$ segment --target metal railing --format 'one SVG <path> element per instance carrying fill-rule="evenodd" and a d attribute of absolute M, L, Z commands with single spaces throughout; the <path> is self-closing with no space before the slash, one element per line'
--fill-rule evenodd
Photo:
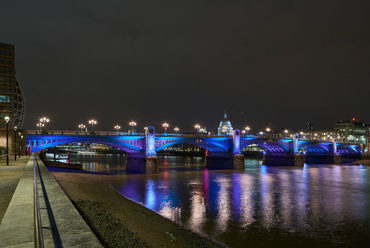
<path fill-rule="evenodd" d="M 34 166 L 33 172 L 34 174 L 34 187 L 33 191 L 34 199 L 34 247 L 41 248 L 39 247 L 43 248 L 44 246 L 43 234 L 42 227 L 39 198 L 37 183 L 37 172 L 36 166 L 39 170 L 38 166 L 38 162 L 36 158 L 35 154 L 33 154 Z"/>

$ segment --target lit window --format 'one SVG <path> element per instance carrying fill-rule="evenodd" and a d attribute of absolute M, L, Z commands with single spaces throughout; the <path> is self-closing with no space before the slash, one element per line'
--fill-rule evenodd
<path fill-rule="evenodd" d="M 10 102 L 10 96 L 8 96 L 0 95 L 0 102 L 4 102 L 2 103 L 6 102 L 6 103 Z"/>

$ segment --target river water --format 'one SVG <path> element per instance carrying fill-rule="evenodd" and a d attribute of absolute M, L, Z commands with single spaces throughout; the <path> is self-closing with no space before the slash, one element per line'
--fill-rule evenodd
<path fill-rule="evenodd" d="M 158 174 L 128 174 L 124 172 L 126 158 L 117 155 L 78 156 L 73 155 L 70 161 L 81 162 L 86 170 L 104 172 L 110 172 L 112 185 L 123 195 L 170 219 L 196 232 L 210 237 L 232 247 L 281 247 L 311 247 L 315 245 L 319 247 L 359 247 L 370 242 L 370 170 L 360 166 L 338 165 L 306 165 L 302 167 L 266 166 L 257 160 L 245 160 L 245 171 L 223 170 L 212 170 L 204 167 L 204 159 L 199 157 L 162 156 L 159 160 L 160 170 Z"/>

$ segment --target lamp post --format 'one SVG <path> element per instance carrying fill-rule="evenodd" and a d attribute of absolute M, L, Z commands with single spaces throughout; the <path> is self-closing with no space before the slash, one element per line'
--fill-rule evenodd
<path fill-rule="evenodd" d="M 242 130 L 242 134 L 245 135 L 246 134 L 246 130 Z"/>
<path fill-rule="evenodd" d="M 134 121 L 130 121 L 129 124 L 129 125 L 131 128 L 131 134 L 134 134 L 134 127 L 138 124 Z"/>
<path fill-rule="evenodd" d="M 23 140 L 24 136 L 22 134 L 21 137 L 21 143 Z M 26 155 L 27 153 L 27 151 L 25 150 Z M 22 147 L 22 142 L 21 145 Z"/>
<path fill-rule="evenodd" d="M 285 139 L 287 139 L 287 137 L 289 130 L 287 129 L 284 130 L 285 135 Z"/>
<path fill-rule="evenodd" d="M 266 134 L 269 135 L 269 133 L 271 130 L 268 126 L 266 129 Z"/>
<path fill-rule="evenodd" d="M 88 122 L 88 124 L 92 126 L 92 131 L 94 131 L 94 125 L 98 124 L 96 123 L 98 122 L 94 119 L 90 119 Z"/>
<path fill-rule="evenodd" d="M 115 125 L 114 128 L 116 130 L 117 134 L 121 128 L 121 126 L 119 125 Z"/>
<path fill-rule="evenodd" d="M 246 136 L 248 136 L 248 132 L 250 131 L 250 127 L 248 125 L 246 128 L 245 126 Z"/>
<path fill-rule="evenodd" d="M 177 135 L 179 130 L 181 130 L 177 127 L 175 127 L 174 130 Z"/>
<path fill-rule="evenodd" d="M 36 124 L 37 128 L 38 126 L 41 134 L 41 128 L 45 126 L 45 124 L 40 122 Z"/>
<path fill-rule="evenodd" d="M 18 149 L 19 159 L 21 156 L 21 149 L 23 136 L 21 132 L 18 132 L 18 134 L 20 138 L 19 143 L 18 141 L 19 145 Z"/>
<path fill-rule="evenodd" d="M 164 135 L 167 135 L 167 130 L 169 126 L 170 125 L 166 122 L 162 124 L 162 126 L 165 130 Z"/>
<path fill-rule="evenodd" d="M 5 116 L 4 119 L 6 123 L 6 165 L 9 165 L 9 156 L 8 152 L 9 154 L 8 143 L 8 127 L 10 119 L 10 117 L 9 116 Z"/>
<path fill-rule="evenodd" d="M 194 127 L 196 129 L 196 133 L 198 136 L 199 132 L 200 128 L 201 128 L 199 124 L 195 124 Z"/>
<path fill-rule="evenodd" d="M 41 119 L 40 117 L 40 122 L 42 123 L 46 123 L 45 124 L 50 122 L 50 119 L 46 117 L 42 117 Z"/>
<path fill-rule="evenodd" d="M 86 133 L 87 131 L 87 126 L 84 124 L 79 124 L 78 126 L 79 130 L 80 128 L 82 133 L 83 130 L 84 128 Z"/>
<path fill-rule="evenodd" d="M 47 117 L 41 117 L 39 121 L 39 123 L 43 124 L 41 125 L 40 126 L 40 130 L 41 132 L 41 127 L 43 127 L 47 125 L 50 121 L 51 120 Z"/>
<path fill-rule="evenodd" d="M 17 134 L 16 129 L 17 131 L 17 126 L 14 126 L 14 159 L 16 162 L 17 150 L 17 142 L 16 144 L 17 140 L 16 137 L 17 139 Z"/>

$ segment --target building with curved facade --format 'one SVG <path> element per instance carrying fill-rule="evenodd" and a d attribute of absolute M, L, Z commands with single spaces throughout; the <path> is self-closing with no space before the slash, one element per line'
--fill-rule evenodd
<path fill-rule="evenodd" d="M 229 121 L 226 113 L 225 111 L 223 120 L 221 120 L 218 129 L 218 134 L 221 135 L 232 135 L 233 133 L 233 128 L 230 121 Z"/>
<path fill-rule="evenodd" d="M 23 92 L 16 78 L 15 67 L 15 48 L 13 45 L 2 43 L 0 43 L 0 129 L 4 130 L 6 126 L 4 118 L 6 116 L 10 116 L 9 128 L 12 129 L 16 126 L 19 128 L 22 128 L 24 116 L 24 97 Z"/>

